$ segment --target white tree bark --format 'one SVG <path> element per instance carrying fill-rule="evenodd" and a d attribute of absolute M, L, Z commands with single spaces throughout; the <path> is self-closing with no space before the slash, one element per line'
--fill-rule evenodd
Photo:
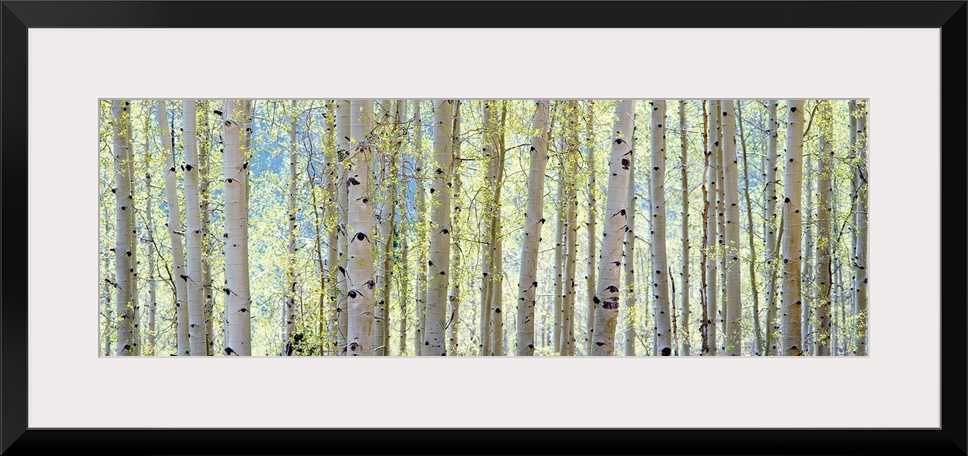
<path fill-rule="evenodd" d="M 452 131 L 452 148 L 454 159 L 452 175 L 452 194 L 451 203 L 452 207 L 451 234 L 451 242 L 450 291 L 448 295 L 449 316 L 447 324 L 448 334 L 448 341 L 447 348 L 449 356 L 457 356 L 460 336 L 460 303 L 461 251 L 458 232 L 462 223 L 460 219 L 461 211 L 461 183 L 460 170 L 461 160 L 460 147 L 461 141 L 460 118 L 462 103 L 456 99 Z"/>
<path fill-rule="evenodd" d="M 186 280 L 182 277 L 187 277 L 185 266 L 184 241 L 177 191 L 177 178 L 172 141 L 168 127 L 167 112 L 165 101 L 159 99 L 156 103 L 156 113 L 162 147 L 167 159 L 166 182 L 166 196 L 168 207 L 168 230 L 172 251 L 172 277 L 175 287 L 175 302 L 177 327 L 177 355 L 186 356 L 191 354 L 189 338 L 189 317 L 187 305 L 187 291 Z"/>
<path fill-rule="evenodd" d="M 208 101 L 201 101 L 201 109 L 203 122 L 202 126 L 204 134 L 204 139 L 199 150 L 199 184 L 202 236 L 202 281 L 205 299 L 204 310 L 206 325 L 206 354 L 210 356 L 214 355 L 215 338 L 213 313 L 214 303 L 214 293 L 212 284 L 211 259 L 214 248 L 212 244 L 213 237 L 209 227 L 209 220 L 213 219 L 214 206 L 211 202 L 211 195 L 209 190 L 212 148 L 213 141 L 208 121 L 209 116 Z"/>
<path fill-rule="evenodd" d="M 225 283 L 224 287 L 227 331 L 224 353 L 229 356 L 251 356 L 251 302 L 249 286 L 247 194 L 248 174 L 244 153 L 243 130 L 246 120 L 246 112 L 237 100 L 226 100 L 222 122 L 224 151 L 223 177 L 225 204 L 225 232 L 224 236 L 225 264 Z"/>
<path fill-rule="evenodd" d="M 115 254 L 116 278 L 114 284 L 117 293 L 115 313 L 118 318 L 115 355 L 124 356 L 136 356 L 138 340 L 135 336 L 136 315 L 134 270 L 136 263 L 134 256 L 134 245 L 136 241 L 134 219 L 134 205 L 131 168 L 132 161 L 130 123 L 131 125 L 131 103 L 125 100 L 112 100 L 113 119 L 114 163 L 116 214 L 116 242 L 114 250 Z"/>
<path fill-rule="evenodd" d="M 669 296 L 669 270 L 667 266 L 666 237 L 666 208 L 664 187 L 666 164 L 665 156 L 666 136 L 666 102 L 662 100 L 654 100 L 650 102 L 651 112 L 651 173 L 650 177 L 651 193 L 650 209 L 652 222 L 652 269 L 650 273 L 654 308 L 653 312 L 656 328 L 655 343 L 655 355 L 670 356 L 672 352 L 672 331 Z"/>
<path fill-rule="evenodd" d="M 414 354 L 420 357 L 424 344 L 424 331 L 427 296 L 427 274 L 428 254 L 426 246 L 426 218 L 427 214 L 425 188 L 424 154 L 422 145 L 423 131 L 421 112 L 421 100 L 413 100 L 414 118 L 414 147 L 415 163 L 414 178 L 416 183 L 415 187 L 417 238 L 417 277 L 415 290 L 416 294 L 414 344 Z"/>
<path fill-rule="evenodd" d="M 517 356 L 532 356 L 535 349 L 534 327 L 536 295 L 538 286 L 537 271 L 538 249 L 541 237 L 541 229 L 545 222 L 543 214 L 543 202 L 545 178 L 545 170 L 547 162 L 547 145 L 549 106 L 548 100 L 537 100 L 531 129 L 532 133 L 530 152 L 530 167 L 528 179 L 528 196 L 525 216 L 524 237 L 522 243 L 520 276 L 518 286 L 517 335 L 515 351 Z"/>
<path fill-rule="evenodd" d="M 598 284 L 593 298 L 594 312 L 593 344 L 591 354 L 595 356 L 612 356 L 615 346 L 615 331 L 619 305 L 619 281 L 621 270 L 621 256 L 625 231 L 628 227 L 628 198 L 627 191 L 629 170 L 633 156 L 631 145 L 635 100 L 621 100 L 616 103 L 611 153 L 610 157 L 608 187 L 606 197 L 605 225 L 601 253 L 599 257 Z"/>
<path fill-rule="evenodd" d="M 373 169 L 374 151 L 373 141 L 374 119 L 373 100 L 352 100 L 350 111 L 350 140 L 354 147 L 348 173 L 348 198 L 349 202 L 347 231 L 349 235 L 347 276 L 348 315 L 347 340 L 349 356 L 372 356 L 374 352 L 374 337 L 375 289 L 373 253 L 374 249 Z"/>
<path fill-rule="evenodd" d="M 803 100 L 788 100 L 787 113 L 787 147 L 785 165 L 785 170 L 783 212 L 784 222 L 782 245 L 783 271 L 783 287 L 781 309 L 781 339 L 780 356 L 798 356 L 802 355 L 801 338 L 801 255 L 800 249 L 802 233 L 801 214 L 803 130 Z"/>
<path fill-rule="evenodd" d="M 431 207 L 430 251 L 428 264 L 429 286 L 425 314 L 424 343 L 420 355 L 429 356 L 442 356 L 446 354 L 445 334 L 448 281 L 450 272 L 451 216 L 451 174 L 454 164 L 453 147 L 453 128 L 454 100 L 434 100 L 434 147 L 433 178 L 430 192 L 434 202 Z"/>
<path fill-rule="evenodd" d="M 776 239 L 778 238 L 776 213 L 777 159 L 777 144 L 780 125 L 777 114 L 778 100 L 767 100 L 768 113 L 767 152 L 764 179 L 765 184 L 764 203 L 764 229 L 766 265 L 766 278 L 765 304 L 767 312 L 765 327 L 767 331 L 766 336 L 766 348 L 765 355 L 777 356 L 779 344 L 778 334 L 780 327 L 776 318 L 777 312 L 776 296 L 777 266 L 777 260 L 779 256 Z"/>
<path fill-rule="evenodd" d="M 296 237 L 297 225 L 296 218 L 298 209 L 296 200 L 297 182 L 298 175 L 297 170 L 297 119 L 298 119 L 296 103 L 294 99 L 289 107 L 289 176 L 286 218 L 284 222 L 286 229 L 287 246 L 286 269 L 284 288 L 283 317 L 284 333 L 283 337 L 284 343 L 282 356 L 291 356 L 295 349 L 294 335 L 295 331 L 295 314 L 297 281 L 296 274 Z"/>
<path fill-rule="evenodd" d="M 594 100 L 588 100 L 586 124 L 587 132 L 585 141 L 586 149 L 586 166 L 588 170 L 588 184 L 587 188 L 588 208 L 587 231 L 588 247 L 586 269 L 586 295 L 587 299 L 585 353 L 592 354 L 593 340 L 595 305 L 592 298 L 596 295 L 597 277 L 597 259 L 596 240 L 599 234 L 597 228 L 598 211 L 596 174 L 597 170 L 596 161 L 594 156 L 595 148 L 594 121 Z"/>
<path fill-rule="evenodd" d="M 337 356 L 347 356 L 348 308 L 348 278 L 347 274 L 349 253 L 348 249 L 349 243 L 348 231 L 349 187 L 348 178 L 350 140 L 350 116 L 351 104 L 350 100 L 337 100 L 336 111 L 337 154 L 339 179 L 337 187 L 338 231 L 337 297 Z"/>
<path fill-rule="evenodd" d="M 342 167 L 339 157 L 340 153 L 337 145 L 336 126 L 336 100 L 326 100 L 326 142 L 325 161 L 327 206 L 326 211 L 329 220 L 327 237 L 325 286 L 320 293 L 328 293 L 331 310 L 328 311 L 326 337 L 320 340 L 320 354 L 325 354 L 337 347 L 339 312 L 339 283 L 341 274 L 339 270 L 340 220 L 339 199 Z M 320 323 L 321 327 L 323 317 L 321 308 Z"/>
<path fill-rule="evenodd" d="M 725 354 L 729 356 L 740 356 L 742 352 L 742 321 L 741 282 L 740 239 L 740 219 L 738 189 L 738 163 L 736 149 L 736 123 L 734 100 L 721 100 L 723 135 L 723 159 L 725 180 L 723 184 L 725 213 L 725 243 L 723 252 L 726 268 L 726 294 L 725 311 L 727 333 L 726 334 Z"/>
<path fill-rule="evenodd" d="M 491 310 L 493 285 L 494 279 L 493 273 L 494 251 L 496 244 L 495 219 L 499 216 L 500 206 L 498 195 L 499 185 L 484 185 L 482 190 L 485 224 L 484 244 L 482 248 L 481 263 L 482 273 L 480 290 L 481 296 L 479 314 L 479 356 L 486 356 L 490 354 Z M 497 100 L 485 100 L 483 106 L 483 117 L 484 137 L 482 154 L 484 158 L 487 171 L 487 183 L 494 183 L 498 182 L 499 167 L 503 167 L 503 163 L 500 159 L 503 155 L 503 151 L 499 151 L 498 131 L 500 127 L 496 113 L 497 105 Z"/>
<path fill-rule="evenodd" d="M 855 104 L 856 124 L 856 162 L 854 172 L 856 176 L 855 220 L 856 238 L 854 249 L 854 290 L 857 309 L 857 328 L 855 356 L 867 356 L 867 339 L 868 299 L 867 293 L 868 281 L 867 261 L 868 237 L 868 178 L 867 155 L 867 109 L 866 102 L 857 100 Z"/>
<path fill-rule="evenodd" d="M 832 330 L 831 319 L 831 258 L 832 254 L 831 219 L 833 196 L 832 176 L 834 151 L 833 142 L 833 113 L 831 101 L 823 101 L 820 107 L 820 125 L 818 161 L 818 193 L 817 216 L 818 226 L 817 259 L 816 263 L 818 292 L 817 309 L 817 328 L 814 340 L 814 355 L 819 356 L 830 356 Z"/>
<path fill-rule="evenodd" d="M 681 337 L 681 356 L 690 356 L 691 349 L 689 325 L 691 324 L 690 317 L 690 275 L 689 258 L 690 250 L 689 227 L 689 201 L 688 168 L 687 104 L 686 100 L 679 100 L 679 117 L 681 158 L 681 183 L 682 219 L 681 228 L 682 250 L 682 264 L 680 274 L 681 306 L 679 329 Z"/>
<path fill-rule="evenodd" d="M 635 193 L 635 161 L 630 158 L 629 162 L 627 196 L 628 205 L 627 216 L 628 220 L 627 229 L 624 234 L 624 251 L 623 255 L 624 265 L 624 287 L 626 291 L 625 306 L 620 315 L 624 314 L 623 322 L 625 326 L 624 339 L 624 356 L 635 356 L 636 352 L 635 348 L 636 336 L 635 328 L 636 324 L 635 307 L 636 303 L 634 266 L 635 262 L 635 224 L 637 200 Z M 637 138 L 633 127 L 632 149 L 634 158 L 634 151 L 636 147 Z"/>
<path fill-rule="evenodd" d="M 565 229 L 564 250 L 565 260 L 563 284 L 562 321 L 562 328 L 560 342 L 561 356 L 575 356 L 574 344 L 575 340 L 574 331 L 575 300 L 577 287 L 576 274 L 576 265 L 579 254 L 578 249 L 578 234 L 577 211 L 578 206 L 576 177 L 578 176 L 579 146 L 579 114 L 577 101 L 572 100 L 567 103 L 564 124 L 565 128 L 563 150 L 565 154 L 565 174 L 566 182 L 565 201 L 567 205 L 565 217 Z"/>
<path fill-rule="evenodd" d="M 705 288 L 707 317 L 705 322 L 708 344 L 708 351 L 704 351 L 703 356 L 716 356 L 718 349 L 717 337 L 718 319 L 718 263 L 717 226 L 716 206 L 720 176 L 718 165 L 719 161 L 720 111 L 719 105 L 716 100 L 708 100 L 708 123 L 705 180 L 706 184 L 706 234 L 704 250 L 706 283 Z"/>
<path fill-rule="evenodd" d="M 182 101 L 183 119 L 183 141 L 185 153 L 184 180 L 184 187 L 186 214 L 186 229 L 187 271 L 184 280 L 187 292 L 190 356 L 207 356 L 207 341 L 204 305 L 204 284 L 202 274 L 202 234 L 199 177 L 200 171 L 198 157 L 196 126 L 197 107 L 194 99 L 186 99 Z"/>

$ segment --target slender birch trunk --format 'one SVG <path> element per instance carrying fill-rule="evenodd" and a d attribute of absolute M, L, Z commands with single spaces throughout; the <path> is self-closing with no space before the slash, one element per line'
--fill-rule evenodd
<path fill-rule="evenodd" d="M 389 352 L 389 300 L 391 288 L 393 235 L 395 230 L 395 216 L 398 167 L 396 157 L 402 147 L 402 136 L 400 132 L 403 114 L 400 110 L 401 101 L 394 101 L 391 137 L 387 150 L 381 151 L 380 187 L 383 195 L 379 204 L 377 244 L 376 295 L 374 332 L 375 342 L 374 355 L 379 356 L 387 356 Z M 386 106 L 385 119 L 392 107 Z"/>
<path fill-rule="evenodd" d="M 294 335 L 295 331 L 295 314 L 297 281 L 296 276 L 296 236 L 297 224 L 296 220 L 297 210 L 296 194 L 297 186 L 297 124 L 296 101 L 292 100 L 290 108 L 289 139 L 289 174 L 287 208 L 285 223 L 287 234 L 286 278 L 284 289 L 283 323 L 285 332 L 283 337 L 284 343 L 282 356 L 291 356 L 295 349 Z"/>
<path fill-rule="evenodd" d="M 327 205 L 326 209 L 327 219 L 331 221 L 328 225 L 326 257 L 325 264 L 326 268 L 325 279 L 320 279 L 325 286 L 321 289 L 320 304 L 320 343 L 319 350 L 321 355 L 332 349 L 338 338 L 339 304 L 339 284 L 341 274 L 339 270 L 340 215 L 339 204 L 339 199 L 341 176 L 340 152 L 337 146 L 336 125 L 336 100 L 326 100 L 326 149 L 324 153 L 326 182 Z M 323 295 L 328 292 L 331 309 L 326 317 L 323 314 Z M 322 328 L 324 317 L 329 327 L 324 338 Z"/>
<path fill-rule="evenodd" d="M 445 335 L 448 280 L 450 271 L 451 217 L 451 174 L 454 163 L 452 134 L 453 130 L 454 100 L 434 100 L 434 147 L 433 178 L 430 192 L 434 202 L 431 208 L 430 248 L 428 265 L 429 285 L 425 314 L 424 343 L 421 354 L 425 356 L 442 356 L 446 354 Z"/>
<path fill-rule="evenodd" d="M 818 141 L 818 212 L 817 216 L 818 228 L 816 259 L 818 293 L 816 309 L 817 323 L 814 340 L 814 355 L 819 356 L 829 356 L 831 344 L 831 261 L 832 249 L 831 228 L 831 214 L 833 201 L 833 187 L 831 182 L 832 162 L 834 154 L 833 141 L 833 118 L 832 103 L 828 101 L 823 101 L 820 108 L 820 122 L 821 130 Z"/>
<path fill-rule="evenodd" d="M 777 278 L 779 252 L 776 240 L 779 236 L 776 218 L 777 156 L 777 144 L 780 125 L 777 110 L 779 105 L 778 100 L 767 100 L 768 113 L 767 150 L 764 178 L 765 185 L 764 202 L 764 229 L 766 265 L 765 270 L 766 279 L 765 305 L 767 313 L 765 326 L 767 330 L 765 355 L 774 356 L 778 355 L 780 325 L 777 319 L 777 306 L 776 302 Z"/>
<path fill-rule="evenodd" d="M 490 317 L 490 338 L 491 356 L 505 356 L 503 300 L 503 247 L 501 207 L 502 207 L 501 190 L 504 179 L 505 159 L 506 153 L 504 128 L 506 124 L 507 110 L 507 101 L 502 103 L 501 115 L 496 132 L 492 132 L 493 136 L 493 147 L 497 154 L 495 187 L 494 192 L 495 210 L 492 216 L 492 234 L 491 241 L 492 249 L 491 278 L 491 289 L 489 293 Z"/>
<path fill-rule="evenodd" d="M 633 154 L 630 141 L 632 132 L 635 100 L 619 100 L 616 105 L 613 129 L 612 149 L 609 164 L 610 172 L 606 197 L 605 227 L 599 264 L 597 289 L 593 299 L 595 315 L 594 322 L 592 356 L 611 356 L 614 351 L 615 330 L 619 305 L 619 282 L 623 236 L 628 227 L 627 209 L 628 205 L 627 196 L 628 176 Z"/>
<path fill-rule="evenodd" d="M 136 310 L 134 306 L 134 279 L 133 272 L 136 264 L 134 258 L 135 231 L 133 214 L 134 206 L 131 169 L 129 165 L 132 161 L 130 128 L 131 118 L 131 106 L 128 100 L 112 100 L 114 148 L 114 163 L 116 212 L 116 242 L 114 250 L 115 254 L 116 278 L 114 285 L 116 289 L 116 314 L 118 319 L 115 354 L 121 356 L 135 356 L 137 340 L 134 335 Z"/>
<path fill-rule="evenodd" d="M 716 209 L 718 225 L 717 230 L 718 240 L 717 251 L 720 290 L 718 290 L 720 303 L 718 316 L 722 338 L 722 345 L 717 345 L 722 354 L 726 353 L 726 341 L 728 336 L 726 312 L 728 304 L 726 290 L 727 286 L 726 243 L 725 166 L 723 148 L 723 137 L 722 118 L 723 104 L 720 99 L 715 101 L 718 109 L 719 134 L 717 138 L 719 140 L 717 164 L 719 184 L 717 188 L 718 192 Z"/>
<path fill-rule="evenodd" d="M 454 156 L 452 194 L 451 251 L 450 291 L 448 295 L 450 314 L 448 325 L 448 355 L 457 357 L 458 351 L 460 328 L 460 288 L 461 266 L 461 248 L 458 241 L 459 237 L 458 231 L 461 224 L 460 216 L 461 212 L 461 184 L 460 171 L 461 159 L 460 146 L 461 142 L 460 123 L 461 104 L 460 100 L 456 100 L 452 131 L 452 148 Z"/>
<path fill-rule="evenodd" d="M 594 121 L 594 100 L 588 100 L 587 116 L 586 152 L 586 164 L 588 175 L 587 197 L 588 201 L 587 237 L 588 247 L 586 269 L 586 295 L 588 305 L 586 315 L 586 354 L 591 354 L 593 345 L 594 315 L 595 306 L 592 299 L 596 295 L 597 277 L 597 266 L 595 262 L 597 257 L 596 240 L 598 236 L 597 225 L 597 209 L 598 205 L 597 198 L 597 184 L 596 180 L 597 170 L 596 161 L 594 156 L 595 148 Z"/>
<path fill-rule="evenodd" d="M 720 175 L 718 168 L 720 117 L 720 110 L 716 100 L 708 100 L 708 120 L 705 180 L 706 184 L 706 212 L 704 216 L 706 227 L 706 234 L 704 250 L 705 271 L 706 319 L 704 323 L 706 327 L 708 346 L 704 348 L 704 356 L 716 356 L 718 351 L 717 338 L 718 316 L 718 287 L 717 283 L 718 273 L 717 218 L 716 214 L 717 206 L 717 199 Z"/>
<path fill-rule="evenodd" d="M 801 240 L 802 232 L 801 215 L 803 128 L 803 100 L 789 100 L 787 110 L 787 145 L 785 169 L 783 214 L 784 222 L 782 245 L 783 269 L 783 287 L 781 307 L 782 332 L 780 354 L 784 356 L 798 356 L 802 355 L 801 338 L 801 315 L 802 311 L 801 280 Z"/>
<path fill-rule="evenodd" d="M 427 266 L 428 262 L 427 241 L 425 234 L 429 226 L 425 222 L 427 214 L 425 191 L 424 153 L 422 145 L 423 133 L 420 100 L 413 100 L 414 117 L 415 179 L 416 183 L 415 187 L 416 197 L 417 243 L 418 247 L 417 256 L 416 303 L 415 312 L 414 351 L 415 356 L 420 356 L 424 345 L 424 329 L 426 318 L 427 286 Z"/>
<path fill-rule="evenodd" d="M 145 213 L 146 221 L 146 239 L 148 247 L 148 275 L 147 279 L 148 289 L 148 313 L 147 346 L 143 352 L 147 355 L 154 356 L 158 355 L 157 344 L 157 283 L 156 258 L 157 252 L 154 235 L 153 209 L 154 203 L 154 192 L 151 182 L 151 174 L 152 164 L 150 142 L 150 135 L 145 134 L 145 169 L 146 207 Z M 150 115 L 145 118 L 144 132 L 150 131 Z M 146 111 L 150 110 L 150 106 L 146 106 Z"/>
<path fill-rule="evenodd" d="M 197 111 L 196 100 L 185 98 L 182 102 L 183 120 L 183 140 L 185 155 L 184 189 L 186 213 L 186 234 L 187 268 L 186 277 L 182 277 L 187 290 L 187 297 L 189 328 L 189 343 L 191 356 L 207 356 L 207 339 L 204 307 L 205 303 L 202 270 L 202 234 L 199 177 L 200 172 L 198 157 L 196 129 Z"/>
<path fill-rule="evenodd" d="M 559 155 L 558 166 L 558 179 L 556 193 L 556 202 L 555 225 L 554 267 L 553 318 L 552 345 L 554 352 L 560 354 L 561 350 L 562 316 L 563 310 L 563 278 L 564 256 L 564 225 L 565 207 L 567 203 L 564 199 L 564 185 L 565 176 L 563 159 Z"/>
<path fill-rule="evenodd" d="M 103 338 L 103 346 L 102 351 L 104 356 L 112 356 L 111 337 L 112 329 L 116 333 L 117 329 L 112 306 L 112 294 L 116 292 L 117 288 L 116 281 L 113 282 L 107 277 L 111 270 L 111 255 L 106 252 L 102 252 L 102 259 L 103 261 L 101 273 L 104 280 L 102 292 L 104 299 L 104 325 L 102 334 Z M 102 209 L 103 233 L 105 236 L 111 233 L 110 218 L 110 213 L 107 205 L 102 205 Z M 116 238 L 114 246 L 109 248 L 110 251 L 116 253 L 117 249 L 117 240 Z M 116 189 L 112 192 L 116 195 Z M 112 120 L 117 119 L 116 115 Z"/>
<path fill-rule="evenodd" d="M 575 301 L 577 284 L 576 277 L 576 266 L 578 257 L 577 188 L 574 179 L 578 176 L 579 144 L 578 101 L 572 100 L 567 103 L 564 122 L 563 149 L 565 156 L 566 202 L 564 251 L 565 261 L 563 282 L 562 323 L 562 330 L 559 344 L 562 356 L 575 356 L 574 344 L 575 340 L 574 330 Z"/>
<path fill-rule="evenodd" d="M 184 247 L 180 211 L 177 194 L 177 182 L 176 167 L 169 128 L 165 101 L 159 99 L 156 103 L 157 120 L 160 130 L 160 137 L 163 150 L 167 158 L 166 185 L 166 196 L 168 207 L 168 230 L 172 251 L 172 277 L 175 287 L 175 300 L 177 337 L 177 354 L 181 356 L 187 356 L 191 354 L 189 338 L 189 315 L 187 303 L 187 294 Z"/>
<path fill-rule="evenodd" d="M 543 214 L 543 201 L 545 182 L 545 170 L 547 162 L 547 142 L 549 115 L 549 100 L 537 100 L 532 125 L 532 133 L 530 153 L 530 168 L 528 180 L 528 194 L 521 254 L 521 266 L 518 287 L 517 331 L 516 348 L 516 356 L 532 356 L 535 349 L 534 327 L 536 294 L 538 286 L 537 275 L 538 250 L 541 237 L 541 231 L 545 221 Z"/>
<path fill-rule="evenodd" d="M 494 279 L 494 251 L 496 244 L 495 220 L 499 216 L 500 204 L 498 196 L 499 184 L 494 184 L 498 181 L 499 167 L 503 167 L 503 163 L 500 159 L 503 153 L 499 149 L 498 131 L 500 127 L 495 112 L 497 105 L 497 100 L 485 100 L 483 106 L 484 141 L 482 153 L 487 171 L 486 184 L 482 189 L 486 235 L 485 233 L 482 249 L 481 262 L 482 273 L 480 290 L 481 294 L 479 313 L 479 356 L 486 356 L 490 354 L 491 310 L 493 285 Z"/>
<path fill-rule="evenodd" d="M 680 321 L 682 356 L 690 356 L 691 352 L 689 327 L 690 323 L 690 262 L 689 258 L 690 250 L 689 227 L 689 198 L 688 167 L 687 104 L 685 100 L 681 100 L 679 104 L 679 115 L 681 158 L 681 181 L 682 219 L 681 228 L 682 250 L 682 268 L 680 272 L 681 306 Z"/>
<path fill-rule="evenodd" d="M 251 334 L 248 251 L 247 183 L 248 179 L 247 164 L 244 157 L 244 142 L 242 129 L 246 118 L 246 111 L 243 104 L 236 100 L 226 100 L 222 125 L 224 150 L 223 177 L 225 204 L 225 232 L 224 236 L 225 264 L 225 284 L 224 288 L 227 332 L 224 351 L 227 356 L 251 356 Z"/>
<path fill-rule="evenodd" d="M 213 312 L 214 306 L 214 295 L 212 283 L 211 260 L 213 253 L 212 239 L 209 222 L 213 217 L 212 213 L 214 206 L 211 202 L 211 195 L 209 190 L 211 165 L 210 161 L 212 144 L 211 132 L 208 121 L 208 101 L 200 101 L 203 123 L 204 139 L 199 150 L 199 184 L 202 236 L 202 283 L 205 297 L 204 312 L 206 327 L 206 356 L 214 356 L 215 337 Z"/>
<path fill-rule="evenodd" d="M 755 244 L 753 219 L 752 210 L 752 203 L 749 188 L 749 164 L 743 120 L 742 102 L 737 101 L 737 123 L 739 127 L 739 135 L 741 139 L 742 151 L 744 163 L 743 174 L 744 172 L 744 193 L 746 205 L 747 230 L 748 240 L 750 248 L 750 258 L 757 259 Z M 749 262 L 749 270 L 753 303 L 753 312 L 754 342 L 753 347 L 755 355 L 759 356 L 763 354 L 762 337 L 759 319 L 759 303 L 758 288 L 756 278 L 756 261 L 753 260 Z"/>
<path fill-rule="evenodd" d="M 350 111 L 350 142 L 354 148 L 350 161 L 348 175 L 348 222 L 347 231 L 349 235 L 347 269 L 348 322 L 347 330 L 348 356 L 372 356 L 374 352 L 374 337 L 375 289 L 373 251 L 374 228 L 373 191 L 374 187 L 372 165 L 375 153 L 373 145 L 374 115 L 373 100 L 352 100 Z"/>
<path fill-rule="evenodd" d="M 806 170 L 805 174 L 804 201 L 803 211 L 805 215 L 802 254 L 802 295 L 801 334 L 802 338 L 800 347 L 806 356 L 812 347 L 810 340 L 812 333 L 811 322 L 812 310 L 811 297 L 815 295 L 813 263 L 814 242 L 813 233 L 813 203 L 812 199 L 813 189 L 813 165 L 811 155 L 809 154 L 805 157 L 804 164 Z"/>
<path fill-rule="evenodd" d="M 628 207 L 627 213 L 628 221 L 627 229 L 624 234 L 624 287 L 626 291 L 626 305 L 623 312 L 625 316 L 624 356 L 635 356 L 636 352 L 635 347 L 636 335 L 635 326 L 636 322 L 635 313 L 635 276 L 634 272 L 635 256 L 635 224 L 637 201 L 635 194 L 635 161 L 630 158 L 629 163 L 627 195 Z M 634 156 L 637 139 L 635 135 L 635 129 L 633 125 L 632 151 Z"/>
<path fill-rule="evenodd" d="M 855 150 L 857 159 L 854 171 L 857 181 L 855 204 L 856 241 L 854 247 L 854 286 L 855 300 L 857 307 L 857 328 L 855 356 L 867 356 L 867 338 L 868 300 L 867 291 L 868 283 L 867 260 L 868 238 L 868 206 L 867 135 L 866 102 L 859 101 L 855 103 L 856 125 L 856 136 L 857 146 Z"/>
<path fill-rule="evenodd" d="M 741 262 L 739 257 L 740 245 L 740 219 L 738 189 L 738 165 L 735 134 L 736 128 L 734 100 L 721 100 L 723 121 L 723 161 L 725 168 L 724 172 L 725 214 L 725 247 L 723 252 L 726 266 L 727 291 L 726 302 L 726 355 L 731 356 L 740 356 L 742 352 Z"/>
<path fill-rule="evenodd" d="M 338 165 L 337 172 L 339 176 L 337 198 L 338 221 L 337 251 L 338 255 L 337 274 L 337 356 L 347 356 L 348 312 L 348 276 L 349 240 L 348 231 L 349 197 L 349 162 L 351 142 L 350 136 L 351 132 L 350 124 L 351 100 L 337 100 L 336 112 L 337 155 Z"/>
<path fill-rule="evenodd" d="M 650 177 L 651 193 L 650 209 L 652 224 L 651 248 L 652 252 L 652 270 L 650 274 L 653 293 L 654 316 L 656 329 L 655 342 L 655 355 L 668 356 L 672 355 L 672 327 L 669 298 L 669 277 L 667 264 L 666 235 L 665 173 L 666 167 L 665 153 L 666 139 L 665 129 L 666 119 L 666 102 L 662 100 L 653 100 L 650 104 L 652 108 L 651 113 L 651 173 Z"/>

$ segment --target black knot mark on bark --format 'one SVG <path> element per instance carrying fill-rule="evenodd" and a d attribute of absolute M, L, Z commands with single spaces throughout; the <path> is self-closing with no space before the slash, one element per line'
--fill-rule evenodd
<path fill-rule="evenodd" d="M 671 354 L 671 349 L 668 347 L 664 347 L 661 352 L 661 355 L 664 356 L 670 356 Z"/>
<path fill-rule="evenodd" d="M 348 179 L 348 183 L 351 185 L 358 185 L 361 183 L 354 177 L 349 177 Z"/>
<path fill-rule="evenodd" d="M 612 293 L 618 293 L 619 289 L 615 285 L 611 285 L 607 287 L 606 286 L 605 291 Z"/>
<path fill-rule="evenodd" d="M 222 116 L 223 114 L 223 112 L 219 110 L 213 110 L 213 113 L 219 116 Z M 230 349 L 226 348 L 228 349 L 226 350 L 232 350 Z"/>
<path fill-rule="evenodd" d="M 501 308 L 498 307 L 497 309 L 496 307 L 494 312 L 497 313 L 501 313 Z"/>
<path fill-rule="evenodd" d="M 369 289 L 373 289 L 375 285 L 375 283 L 373 280 L 369 280 L 363 284 Z"/>
<path fill-rule="evenodd" d="M 790 203 L 791 201 L 789 197 L 788 197 L 786 198 L 785 198 L 784 202 L 786 203 Z"/>
<path fill-rule="evenodd" d="M 630 162 L 628 159 L 624 158 L 621 161 L 622 168 L 626 170 L 630 169 Z"/>
<path fill-rule="evenodd" d="M 791 107 L 791 112 L 796 112 L 796 107 L 794 106 L 795 107 Z"/>
<path fill-rule="evenodd" d="M 595 304 L 599 304 L 600 303 L 600 299 L 596 296 L 593 297 L 593 301 Z"/>
<path fill-rule="evenodd" d="M 714 144 L 714 146 L 718 147 L 719 145 L 719 141 L 715 141 Z"/>
<path fill-rule="evenodd" d="M 367 235 L 361 232 L 358 232 L 354 238 L 357 240 L 362 241 L 367 239 Z"/>
<path fill-rule="evenodd" d="M 231 178 L 229 178 L 227 179 L 226 180 L 227 183 L 232 183 L 233 181 L 233 179 Z"/>
<path fill-rule="evenodd" d="M 193 168 L 192 165 L 188 164 L 185 168 L 187 169 L 185 170 L 191 172 Z"/>
<path fill-rule="evenodd" d="M 358 293 L 354 290 L 350 290 L 347 294 L 350 298 L 356 298 L 357 294 Z"/>
<path fill-rule="evenodd" d="M 442 169 L 441 168 L 437 168 L 435 171 L 436 174 L 442 174 L 444 173 Z"/>

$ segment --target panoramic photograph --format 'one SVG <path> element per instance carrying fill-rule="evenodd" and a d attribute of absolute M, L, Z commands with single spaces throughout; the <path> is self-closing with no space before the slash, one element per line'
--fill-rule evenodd
<path fill-rule="evenodd" d="M 98 354 L 106 356 L 868 356 L 868 100 L 604 99 L 210 99 L 103 99 L 99 101 Z"/>

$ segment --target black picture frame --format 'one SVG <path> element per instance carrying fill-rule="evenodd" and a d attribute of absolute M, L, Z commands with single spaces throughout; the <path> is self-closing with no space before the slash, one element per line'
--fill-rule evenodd
<path fill-rule="evenodd" d="M 954 1 L 800 1 L 778 2 L 744 1 L 622 2 L 623 14 L 614 14 L 618 2 L 433 2 L 432 14 L 413 17 L 417 2 L 350 2 L 254 1 L 237 8 L 224 8 L 225 2 L 2 1 L 0 9 L 0 72 L 0 252 L 2 256 L 0 359 L 0 454 L 323 454 L 353 450 L 360 454 L 436 453 L 501 454 L 589 454 L 602 453 L 669 454 L 966 454 L 966 307 L 965 284 L 966 222 L 966 88 L 966 0 Z M 543 429 L 259 429 L 40 429 L 27 427 L 27 236 L 27 32 L 29 28 L 120 27 L 398 27 L 403 17 L 408 27 L 805 27 L 872 27 L 941 28 L 941 204 L 942 271 L 941 372 L 941 427 L 937 429 Z"/>

